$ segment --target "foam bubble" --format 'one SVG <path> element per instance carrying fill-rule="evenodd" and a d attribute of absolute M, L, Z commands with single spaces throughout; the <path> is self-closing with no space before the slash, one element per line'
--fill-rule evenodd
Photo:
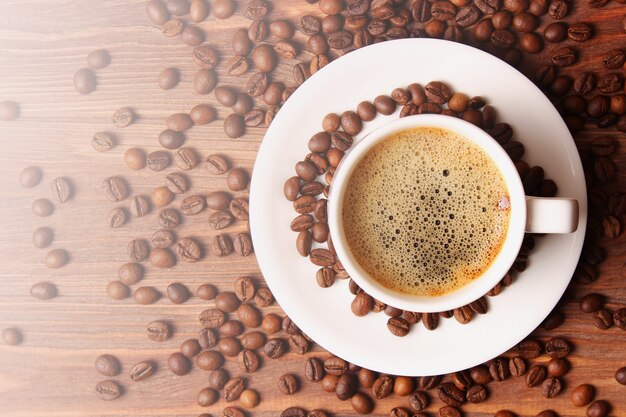
<path fill-rule="evenodd" d="M 403 293 L 434 296 L 454 291 L 475 279 L 493 262 L 504 241 L 509 222 L 510 204 L 507 187 L 495 164 L 485 152 L 472 142 L 452 131 L 436 128 L 417 128 L 403 131 L 389 137 L 369 151 L 359 163 L 349 181 L 346 191 L 342 216 L 348 245 L 361 266 L 387 288 Z"/>

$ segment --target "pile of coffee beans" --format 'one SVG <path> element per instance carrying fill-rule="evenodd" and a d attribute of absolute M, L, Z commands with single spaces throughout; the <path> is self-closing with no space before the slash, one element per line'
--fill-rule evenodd
<path fill-rule="evenodd" d="M 296 249 L 301 256 L 309 257 L 310 261 L 320 268 L 315 275 L 320 288 L 330 287 L 338 279 L 349 279 L 348 289 L 355 297 L 351 304 L 351 311 L 360 318 L 371 312 L 383 312 L 389 316 L 387 327 L 392 334 L 401 337 L 407 335 L 413 325 L 421 321 L 426 329 L 433 330 L 438 327 L 440 319 L 454 318 L 462 324 L 468 324 L 476 315 L 485 314 L 488 310 L 487 297 L 482 297 L 469 304 L 450 311 L 431 313 L 405 311 L 383 303 L 366 293 L 348 276 L 334 250 L 327 223 L 327 199 L 334 172 L 344 155 L 351 147 L 354 139 L 361 131 L 364 123 L 372 121 L 378 114 L 389 115 L 399 112 L 399 118 L 417 114 L 435 113 L 461 118 L 483 129 L 501 144 L 514 162 L 522 181 L 526 194 L 548 197 L 556 196 L 557 186 L 553 180 L 545 178 L 544 169 L 539 166 L 531 166 L 523 160 L 524 148 L 523 144 L 513 139 L 514 133 L 512 127 L 506 123 L 498 122 L 496 109 L 479 96 L 471 97 L 461 92 L 453 92 L 448 85 L 440 81 L 432 81 L 423 86 L 417 83 L 394 89 L 390 95 L 380 95 L 373 100 L 360 102 L 355 111 L 347 110 L 340 115 L 332 113 L 325 116 L 322 122 L 322 130 L 311 137 L 308 142 L 309 153 L 294 166 L 296 175 L 286 180 L 283 189 L 285 198 L 293 203 L 293 208 L 298 214 L 291 223 L 291 230 L 298 233 L 296 240 Z M 529 252 L 535 247 L 535 237 L 527 235 L 512 268 L 485 296 L 496 296 L 514 281 L 515 276 L 527 268 Z M 323 175 L 323 182 L 317 179 Z"/>

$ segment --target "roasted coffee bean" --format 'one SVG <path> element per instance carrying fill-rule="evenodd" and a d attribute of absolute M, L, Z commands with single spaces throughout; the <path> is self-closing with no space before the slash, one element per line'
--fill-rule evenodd
<path fill-rule="evenodd" d="M 106 132 L 96 132 L 91 140 L 91 144 L 94 149 L 99 152 L 105 152 L 111 149 L 115 144 L 115 139 L 110 133 Z M 31 188 L 26 186 L 22 182 L 22 186 L 27 188 Z"/>
<path fill-rule="evenodd" d="M 595 390 L 593 386 L 589 384 L 583 384 L 576 387 L 572 392 L 570 398 L 573 405 L 577 407 L 581 407 L 586 405 L 590 403 L 593 399 L 595 394 Z"/>
<path fill-rule="evenodd" d="M 161 342 L 169 339 L 171 334 L 171 330 L 168 324 L 164 322 L 160 321 L 153 321 L 148 324 L 146 331 L 149 338 L 154 341 Z"/>
<path fill-rule="evenodd" d="M 564 0 L 555 0 L 550 3 L 550 5 L 548 9 L 548 13 L 551 17 L 555 19 L 560 20 L 566 17 L 569 12 L 569 8 L 568 3 Z"/>
<path fill-rule="evenodd" d="M 479 403 L 484 401 L 487 399 L 488 393 L 487 389 L 482 385 L 475 385 L 470 388 L 466 393 L 466 398 L 468 402 L 475 403 Z"/>
<path fill-rule="evenodd" d="M 164 90 L 168 90 L 173 88 L 179 83 L 180 79 L 180 74 L 178 70 L 174 68 L 167 68 L 162 70 L 158 78 L 158 83 L 160 88 Z"/>
<path fill-rule="evenodd" d="M 35 229 L 33 233 L 32 238 L 33 245 L 37 248 L 44 248 L 49 246 L 52 242 L 54 235 L 51 229 L 46 227 L 40 227 Z M 116 222 L 111 222 L 111 227 L 120 227 L 118 226 L 113 226 L 117 224 Z M 123 218 L 122 225 L 125 220 Z"/>
<path fill-rule="evenodd" d="M 142 217 L 148 213 L 150 208 L 148 199 L 142 196 L 136 196 L 131 199 L 130 204 L 130 211 L 133 216 L 138 217 Z"/>
<path fill-rule="evenodd" d="M 570 25 L 567 31 L 567 35 L 569 39 L 578 42 L 584 42 L 588 40 L 592 37 L 593 33 L 593 29 L 591 25 L 587 23 L 582 22 L 578 22 Z"/>
<path fill-rule="evenodd" d="M 318 266 L 329 266 L 333 265 L 336 261 L 335 256 L 329 251 L 325 249 L 313 249 L 310 254 L 310 259 L 312 263 Z"/>
<path fill-rule="evenodd" d="M 474 383 L 470 376 L 468 372 L 464 371 L 459 371 L 454 373 L 453 373 L 451 377 L 452 381 L 456 387 L 466 392 Z"/>
<path fill-rule="evenodd" d="M 156 302 L 161 298 L 161 293 L 153 287 L 147 286 L 143 286 L 145 287 L 140 287 L 136 289 L 133 295 L 134 300 L 139 304 L 144 305 L 148 305 L 152 304 Z"/>
<path fill-rule="evenodd" d="M 511 375 L 515 377 L 518 377 L 524 375 L 526 371 L 527 367 L 525 360 L 521 357 L 517 356 L 510 359 L 509 360 L 509 370 Z"/>
<path fill-rule="evenodd" d="M 266 44 L 262 44 L 257 46 L 253 49 L 251 57 L 254 64 L 257 69 L 262 72 L 265 73 L 271 72 L 277 65 L 277 61 L 276 54 L 274 48 L 270 45 Z"/>
<path fill-rule="evenodd" d="M 217 288 L 213 285 L 211 284 L 202 284 L 196 289 L 196 294 L 200 299 L 205 300 L 211 300 L 215 298 L 218 292 Z"/>
<path fill-rule="evenodd" d="M 244 326 L 240 321 L 236 320 L 232 320 L 223 324 L 219 329 L 220 335 L 224 337 L 235 337 L 241 335 L 244 331 Z"/>
<path fill-rule="evenodd" d="M 374 407 L 374 403 L 372 401 L 370 397 L 363 393 L 357 391 L 351 398 L 351 404 L 353 408 L 357 413 L 362 414 L 368 414 L 372 411 Z"/>
<path fill-rule="evenodd" d="M 388 318 L 387 327 L 391 333 L 395 336 L 403 337 L 407 335 L 411 327 L 409 323 L 404 319 L 397 317 Z"/>
<path fill-rule="evenodd" d="M 587 417 L 604 417 L 608 416 L 611 410 L 611 406 L 607 401 L 603 400 L 597 400 L 590 404 L 587 408 L 586 413 Z"/>
<path fill-rule="evenodd" d="M 208 328 L 204 328 L 198 332 L 197 340 L 200 345 L 202 349 L 209 349 L 216 346 L 218 342 L 218 336 L 214 330 Z"/>
<path fill-rule="evenodd" d="M 215 308 L 209 309 L 203 311 L 199 316 L 199 320 L 201 324 L 204 328 L 218 328 L 223 325 L 226 319 L 225 314 L 221 311 Z"/>
<path fill-rule="evenodd" d="M 228 226 L 232 223 L 233 219 L 232 215 L 226 211 L 221 210 L 215 212 L 210 215 L 209 220 L 209 224 L 216 230 L 220 230 Z"/>
<path fill-rule="evenodd" d="M 394 381 L 391 376 L 386 375 L 382 375 L 376 379 L 372 387 L 372 392 L 375 398 L 382 399 L 388 396 L 393 390 Z"/>
<path fill-rule="evenodd" d="M 538 357 L 541 353 L 541 346 L 538 341 L 532 340 L 526 340 L 519 343 L 513 350 L 517 353 L 522 357 L 526 359 L 533 359 Z"/>
<path fill-rule="evenodd" d="M 53 180 L 51 184 L 52 188 L 52 192 L 57 201 L 61 203 L 65 203 L 71 198 L 72 194 L 72 189 L 69 181 L 65 178 L 61 177 L 58 177 Z M 125 197 L 125 189 L 119 188 L 120 194 L 124 196 L 117 200 L 110 200 L 113 201 L 119 201 Z M 114 182 L 117 183 L 114 185 L 119 185 L 118 183 L 122 181 L 119 177 L 110 177 L 115 178 Z M 109 197 L 103 185 L 103 189 L 105 192 L 105 196 Z M 106 182 L 108 179 L 104 181 Z M 126 185 L 122 183 L 122 185 Z"/>
<path fill-rule="evenodd" d="M 574 89 L 577 93 L 582 95 L 587 94 L 595 88 L 596 84 L 596 78 L 594 74 L 589 72 L 583 72 L 576 77 L 573 85 Z"/>
<path fill-rule="evenodd" d="M 570 347 L 568 343 L 564 339 L 558 338 L 552 338 L 546 342 L 544 349 L 547 355 L 553 358 L 562 358 L 568 355 L 570 351 Z"/>
<path fill-rule="evenodd" d="M 324 367 L 322 363 L 319 359 L 315 358 L 308 358 L 305 367 L 305 377 L 308 381 L 313 382 L 317 382 L 321 381 L 324 376 Z"/>
<path fill-rule="evenodd" d="M 602 182 L 608 182 L 612 181 L 615 175 L 615 167 L 613 163 L 609 158 L 603 157 L 599 157 L 594 164 L 594 174 L 597 179 Z M 619 219 L 613 218 L 613 216 L 608 216 L 606 219 L 607 221 L 603 223 L 605 234 L 610 237 L 619 235 L 620 229 Z M 614 229 L 615 233 L 609 233 L 609 229 Z"/>
<path fill-rule="evenodd" d="M 626 54 L 623 50 L 617 49 L 612 49 L 604 54 L 603 59 L 603 64 L 605 68 L 610 69 L 617 69 L 623 66 L 623 65 L 626 60 Z"/>
<path fill-rule="evenodd" d="M 107 286 L 107 294 L 111 299 L 118 300 L 126 299 L 130 295 L 130 291 L 129 287 L 119 281 L 111 281 Z"/>
<path fill-rule="evenodd" d="M 552 43 L 556 43 L 560 42 L 565 39 L 568 35 L 568 27 L 566 23 L 562 22 L 553 22 L 545 27 L 543 34 L 546 41 Z"/>
<path fill-rule="evenodd" d="M 340 120 L 342 129 L 349 135 L 353 136 L 358 134 L 362 129 L 362 122 L 359 116 L 355 112 L 351 111 L 346 111 L 341 115 Z"/>
<path fill-rule="evenodd" d="M 626 385 L 626 367 L 621 367 L 623 368 L 619 368 L 615 373 L 615 379 L 618 383 L 622 385 Z"/>
<path fill-rule="evenodd" d="M 592 320 L 594 324 L 597 328 L 602 330 L 606 330 L 613 326 L 613 317 L 611 311 L 605 309 L 601 309 L 594 313 Z"/>
<path fill-rule="evenodd" d="M 243 10 L 244 16 L 251 20 L 261 18 L 267 15 L 270 8 L 270 4 L 264 0 L 250 0 Z"/>
<path fill-rule="evenodd" d="M 211 388 L 204 388 L 198 393 L 197 400 L 198 405 L 202 407 L 207 407 L 212 405 L 218 401 L 219 395 L 217 391 Z"/>
<path fill-rule="evenodd" d="M 613 320 L 616 326 L 623 330 L 626 330 L 626 308 L 621 308 L 617 310 L 616 310 L 613 315 Z"/>
<path fill-rule="evenodd" d="M 298 252 L 301 256 L 305 257 L 309 256 L 311 250 L 312 242 L 312 237 L 311 233 L 307 230 L 303 230 L 299 232 L 299 233 L 296 239 L 296 247 Z"/>
<path fill-rule="evenodd" d="M 323 366 L 324 370 L 327 374 L 339 376 L 346 372 L 348 369 L 348 363 L 344 360 L 334 356 L 332 356 L 324 360 Z"/>
<path fill-rule="evenodd" d="M 511 32 L 507 30 L 494 30 L 490 36 L 491 42 L 496 48 L 504 50 L 512 48 L 515 43 L 515 35 Z"/>
<path fill-rule="evenodd" d="M 249 216 L 249 204 L 247 200 L 243 198 L 236 198 L 231 201 L 229 206 L 230 210 L 234 217 L 240 220 L 248 220 Z"/>
<path fill-rule="evenodd" d="M 122 389 L 118 383 L 114 381 L 110 380 L 106 380 L 98 383 L 95 388 L 95 392 L 97 397 L 102 400 L 106 401 L 110 401 L 115 399 L 119 397 L 122 393 Z"/>
<path fill-rule="evenodd" d="M 566 359 L 562 358 L 556 358 L 550 360 L 547 365 L 547 371 L 549 376 L 556 377 L 561 377 L 565 375 L 569 371 L 570 367 L 569 363 Z"/>
<path fill-rule="evenodd" d="M 551 55 L 551 59 L 553 63 L 559 67 L 563 67 L 571 65 L 575 62 L 577 58 L 575 50 L 569 47 L 563 47 L 565 48 L 560 48 L 553 51 Z"/>
<path fill-rule="evenodd" d="M 261 326 L 264 331 L 269 334 L 274 334 L 281 330 L 282 319 L 274 313 L 270 313 L 264 316 L 262 321 Z"/>
<path fill-rule="evenodd" d="M 39 184 L 43 174 L 40 168 L 35 166 L 30 166 L 23 169 L 20 174 L 19 180 L 22 187 L 27 188 L 31 188 Z M 105 149 L 104 150 L 104 145 L 102 151 L 110 149 L 112 145 Z M 105 132 L 103 134 L 108 136 Z M 100 133 L 95 135 L 101 135 Z"/>
<path fill-rule="evenodd" d="M 439 323 L 439 316 L 438 314 L 430 313 L 424 313 L 422 316 L 422 322 L 425 328 L 429 330 L 433 330 L 437 328 Z"/>
<path fill-rule="evenodd" d="M 233 245 L 235 253 L 241 256 L 247 256 L 253 253 L 253 247 L 251 239 L 249 235 L 245 233 L 240 233 L 235 235 L 233 239 Z"/>
<path fill-rule="evenodd" d="M 237 100 L 232 108 L 235 113 L 243 117 L 243 121 L 246 126 L 249 126 L 249 121 L 247 121 L 245 116 L 253 110 L 254 102 L 252 98 L 249 94 L 243 93 L 239 93 L 237 96 Z"/>
<path fill-rule="evenodd" d="M 220 352 L 216 351 L 202 351 L 196 358 L 196 363 L 199 368 L 205 370 L 214 370 L 220 368 L 224 362 L 224 358 Z M 226 392 L 226 387 L 224 389 Z"/>
<path fill-rule="evenodd" d="M 489 371 L 492 378 L 496 381 L 502 381 L 509 378 L 510 374 L 508 363 L 505 359 L 501 358 L 496 358 L 490 362 L 489 367 Z"/>
<path fill-rule="evenodd" d="M 294 33 L 294 29 L 290 22 L 286 20 L 281 19 L 277 19 L 272 21 L 269 25 L 269 29 L 270 33 L 280 39 L 289 39 L 293 37 Z"/>
<path fill-rule="evenodd" d="M 134 113 L 132 109 L 127 107 L 119 109 L 115 111 L 111 117 L 111 120 L 114 125 L 119 128 L 123 128 L 128 126 L 134 121 L 135 117 Z"/>
<path fill-rule="evenodd" d="M 339 400 L 344 401 L 350 398 L 355 394 L 358 389 L 358 380 L 354 374 L 343 373 L 339 378 L 335 391 L 336 395 Z"/>
<path fill-rule="evenodd" d="M 492 381 L 492 377 L 488 368 L 484 365 L 479 365 L 470 369 L 470 375 L 476 384 L 485 385 Z"/>
<path fill-rule="evenodd" d="M 238 355 L 243 349 L 239 340 L 232 337 L 223 337 L 218 341 L 217 346 L 218 350 L 226 357 L 234 357 Z"/>
<path fill-rule="evenodd" d="M 525 52 L 534 54 L 540 52 L 543 48 L 543 42 L 541 37 L 535 33 L 523 33 L 519 39 L 519 44 L 521 49 Z"/>
<path fill-rule="evenodd" d="M 226 407 L 221 411 L 220 416 L 221 417 L 245 417 L 245 414 L 239 409 L 235 407 Z M 232 2 L 234 0 L 227 0 Z"/>
<path fill-rule="evenodd" d="M 177 304 L 181 304 L 188 300 L 190 296 L 189 289 L 188 291 L 187 287 L 180 283 L 173 283 L 168 286 L 166 292 L 168 297 L 172 303 Z"/>
<path fill-rule="evenodd" d="M 194 88 L 197 93 L 203 95 L 210 93 L 214 89 L 217 84 L 217 75 L 214 70 L 204 69 L 200 69 L 196 74 L 194 78 Z"/>
<path fill-rule="evenodd" d="M 180 35 L 183 31 L 184 27 L 184 23 L 182 20 L 174 18 L 175 19 L 170 19 L 165 22 L 161 27 L 161 32 L 164 36 L 169 37 L 176 37 Z"/>
<path fill-rule="evenodd" d="M 562 387 L 561 381 L 557 378 L 553 377 L 548 377 L 542 384 L 541 390 L 542 394 L 545 398 L 552 398 L 560 394 Z"/>
<path fill-rule="evenodd" d="M 246 327 L 251 328 L 255 328 L 261 326 L 262 317 L 259 311 L 254 307 L 248 304 L 241 304 L 237 309 L 237 315 L 239 319 Z"/>
<path fill-rule="evenodd" d="M 602 308 L 604 304 L 604 297 L 600 294 L 595 293 L 591 293 L 586 295 L 581 299 L 579 304 L 580 308 L 583 312 L 590 313 L 596 312 Z"/>
<path fill-rule="evenodd" d="M 231 238 L 227 235 L 216 235 L 211 240 L 211 245 L 212 249 L 216 256 L 220 257 L 228 255 L 232 253 L 234 249 L 233 244 Z"/>
<path fill-rule="evenodd" d="M 337 50 L 345 49 L 351 45 L 353 41 L 353 37 L 351 33 L 343 30 L 332 33 L 328 36 L 327 42 L 330 48 Z"/>
<path fill-rule="evenodd" d="M 239 299 L 234 292 L 226 291 L 218 294 L 215 299 L 215 305 L 217 309 L 224 313 L 230 313 L 235 312 L 241 303 Z"/>
<path fill-rule="evenodd" d="M 299 29 L 304 35 L 309 36 L 315 35 L 321 31 L 321 21 L 317 17 L 310 15 L 305 15 L 300 18 L 298 25 Z"/>
<path fill-rule="evenodd" d="M 229 380 L 228 372 L 223 369 L 217 369 L 209 372 L 208 383 L 209 387 L 218 390 L 222 390 L 226 384 Z"/>
<path fill-rule="evenodd" d="M 95 359 L 95 365 L 96 371 L 105 376 L 113 377 L 119 374 L 121 370 L 121 365 L 119 361 L 115 356 L 108 354 L 102 354 Z"/>
<path fill-rule="evenodd" d="M 171 163 L 171 157 L 169 153 L 165 151 L 155 151 L 150 153 L 146 157 L 146 164 L 150 170 L 158 172 L 163 170 L 168 167 Z"/>
<path fill-rule="evenodd" d="M 245 349 L 255 350 L 263 347 L 266 341 L 264 334 L 257 331 L 247 333 L 241 337 L 241 341 L 242 345 Z"/>
<path fill-rule="evenodd" d="M 409 403 L 411 407 L 416 411 L 421 411 L 428 407 L 430 402 L 430 398 L 425 391 L 416 391 L 410 395 L 409 399 Z M 396 383 L 397 386 L 397 380 Z"/>
<path fill-rule="evenodd" d="M 280 376 L 277 382 L 278 388 L 284 395 L 291 395 L 297 392 L 298 388 L 298 382 L 295 376 L 291 374 L 285 374 Z"/>
<path fill-rule="evenodd" d="M 141 361 L 132 367 L 129 372 L 129 376 L 132 381 L 136 382 L 144 380 L 148 378 L 153 375 L 154 371 L 154 364 L 150 361 Z"/>
<path fill-rule="evenodd" d="M 180 349 L 181 353 L 187 357 L 190 358 L 194 357 L 200 353 L 202 349 L 201 345 L 197 339 L 188 339 L 180 345 Z"/>
<path fill-rule="evenodd" d="M 87 68 L 83 68 L 74 73 L 73 82 L 75 90 L 81 94 L 88 94 L 95 90 L 97 83 L 95 73 L 91 69 Z M 20 112 L 10 111 L 11 112 L 5 111 L 9 114 L 17 114 Z M 11 119 L 15 119 L 17 116 L 13 117 L 6 117 L 7 120 Z"/>
<path fill-rule="evenodd" d="M 176 261 L 172 253 L 168 249 L 164 248 L 155 248 L 150 252 L 149 262 L 154 266 L 158 268 L 170 268 L 175 265 Z"/>
<path fill-rule="evenodd" d="M 152 204 L 156 207 L 164 207 L 171 203 L 175 197 L 173 193 L 170 189 L 165 186 L 161 186 L 154 189 L 151 194 L 151 200 Z"/>
<path fill-rule="evenodd" d="M 232 378 L 225 384 L 223 388 L 223 392 L 224 400 L 228 402 L 236 401 L 241 395 L 245 388 L 245 384 L 242 378 Z"/>
<path fill-rule="evenodd" d="M 206 202 L 209 209 L 216 210 L 224 210 L 229 208 L 232 201 L 232 198 L 230 194 L 224 191 L 215 191 L 206 196 Z"/>
<path fill-rule="evenodd" d="M 356 295 L 351 304 L 351 309 L 354 315 L 361 317 L 367 315 L 371 310 L 373 306 L 373 299 L 370 295 L 363 292 L 356 294 Z M 395 323 L 392 325 L 394 326 L 397 324 Z M 390 325 L 388 322 L 388 326 Z"/>
<path fill-rule="evenodd" d="M 512 20 L 512 25 L 513 29 L 519 32 L 530 32 L 534 31 L 537 27 L 539 22 L 537 18 L 533 15 L 529 13 L 524 12 L 515 15 Z"/>
<path fill-rule="evenodd" d="M 264 352 L 267 357 L 272 359 L 276 359 L 283 355 L 287 349 L 286 345 L 283 339 L 278 338 L 274 338 L 269 340 L 264 347 Z"/>
<path fill-rule="evenodd" d="M 452 94 L 448 86 L 441 82 L 433 81 L 428 83 L 425 87 L 425 91 L 427 98 L 437 104 L 443 104 L 447 102 L 451 98 Z"/>
<path fill-rule="evenodd" d="M 465 393 L 461 390 L 457 388 L 454 384 L 450 383 L 445 383 L 440 385 L 437 391 L 439 398 L 444 402 L 449 405 L 454 407 L 458 407 L 462 405 L 465 401 Z"/>
<path fill-rule="evenodd" d="M 87 59 L 87 63 L 90 68 L 95 69 L 100 69 L 104 68 L 110 64 L 111 59 L 109 54 L 106 50 L 98 49 L 100 50 L 95 50 L 88 54 Z"/>
<path fill-rule="evenodd" d="M 615 73 L 610 73 L 608 74 L 603 74 L 598 77 L 597 86 L 599 90 L 603 93 L 608 94 L 613 93 L 618 91 L 622 88 L 623 82 L 621 76 Z"/>
<path fill-rule="evenodd" d="M 227 136 L 234 139 L 241 137 L 245 134 L 245 125 L 243 117 L 241 115 L 233 113 L 227 116 L 224 121 L 224 131 Z"/>
<path fill-rule="evenodd" d="M 248 29 L 248 38 L 254 41 L 259 42 L 265 40 L 269 35 L 269 27 L 266 21 L 262 19 L 255 19 L 250 25 Z"/>
<path fill-rule="evenodd" d="M 504 10 L 500 10 L 491 16 L 491 21 L 493 25 L 494 29 L 506 29 L 510 27 L 512 23 L 513 19 L 512 14 L 508 11 Z"/>
<path fill-rule="evenodd" d="M 337 149 L 341 151 L 345 151 L 349 149 L 352 145 L 354 139 L 347 133 L 342 131 L 339 131 L 332 133 L 331 138 L 332 143 Z M 314 177 L 311 179 L 308 181 L 313 181 Z M 306 180 L 306 178 L 302 178 Z M 329 161 L 330 163 L 330 156 Z M 332 161 L 331 164 L 332 166 Z"/>
<path fill-rule="evenodd" d="M 166 22 L 169 18 L 169 13 L 166 7 L 161 0 L 149 0 L 146 5 L 146 12 L 149 18 L 153 24 L 157 25 L 161 25 Z"/>
<path fill-rule="evenodd" d="M 127 243 L 129 244 L 127 245 L 126 250 L 131 261 L 136 262 L 140 262 L 147 258 L 150 254 L 150 248 L 144 239 L 134 239 Z"/>
<path fill-rule="evenodd" d="M 533 365 L 528 371 L 526 375 L 526 385 L 529 387 L 534 387 L 539 385 L 545 380 L 547 375 L 547 371 L 545 367 L 541 365 Z"/>

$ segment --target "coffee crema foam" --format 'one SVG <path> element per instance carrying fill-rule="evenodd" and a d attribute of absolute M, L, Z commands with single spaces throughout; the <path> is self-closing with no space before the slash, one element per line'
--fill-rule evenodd
<path fill-rule="evenodd" d="M 349 248 L 356 259 L 366 272 L 384 286 L 400 293 L 424 296 L 438 296 L 457 290 L 480 276 L 491 264 L 501 249 L 507 233 L 510 213 L 510 201 L 507 187 L 500 171 L 484 150 L 461 135 L 447 129 L 422 127 L 405 130 L 390 136 L 374 147 L 359 161 L 347 185 L 342 211 L 343 227 Z"/>

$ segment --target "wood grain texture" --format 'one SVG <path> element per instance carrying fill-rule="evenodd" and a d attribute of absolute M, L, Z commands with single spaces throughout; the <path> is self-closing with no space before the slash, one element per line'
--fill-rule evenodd
<path fill-rule="evenodd" d="M 206 102 L 217 106 L 221 120 L 229 113 L 215 102 L 213 95 L 199 96 L 192 89 L 196 67 L 191 58 L 191 48 L 164 36 L 146 20 L 144 1 L 46 0 L 3 0 L 0 13 L 0 98 L 19 101 L 22 114 L 17 122 L 0 122 L 0 218 L 3 222 L 0 237 L 0 329 L 14 325 L 23 331 L 24 341 L 20 347 L 0 346 L 0 416 L 195 416 L 204 412 L 194 401 L 198 391 L 206 385 L 206 373 L 196 368 L 186 377 L 176 377 L 166 369 L 166 357 L 198 331 L 197 314 L 211 304 L 194 298 L 182 305 L 172 305 L 165 297 L 153 306 L 136 306 L 131 299 L 114 303 L 105 294 L 106 283 L 115 278 L 118 266 L 127 261 L 126 243 L 134 237 L 148 238 L 157 228 L 155 210 L 142 219 L 133 219 L 122 229 L 112 230 L 104 226 L 105 213 L 114 206 L 100 192 L 101 179 L 113 174 L 123 175 L 131 185 L 131 194 L 148 194 L 165 176 L 145 169 L 136 173 L 126 168 L 121 157 L 126 149 L 137 145 L 149 151 L 160 149 L 157 138 L 166 116 Z M 556 409 L 561 416 L 582 416 L 585 410 L 573 407 L 568 398 L 573 387 L 586 381 L 595 384 L 598 398 L 611 400 L 615 416 L 626 416 L 626 387 L 618 385 L 612 377 L 616 369 L 626 365 L 625 333 L 614 327 L 606 332 L 595 329 L 589 316 L 578 311 L 577 300 L 590 290 L 606 294 L 611 309 L 626 306 L 626 290 L 622 268 L 626 253 L 623 237 L 603 243 L 609 256 L 602 265 L 600 279 L 590 286 L 572 285 L 571 300 L 562 307 L 568 318 L 556 332 L 535 331 L 539 339 L 562 335 L 573 342 L 572 370 L 565 378 L 565 392 L 551 400 L 544 399 L 538 389 L 527 389 L 521 378 L 490 384 L 490 399 L 483 404 L 463 406 L 467 416 L 487 416 L 500 409 L 511 409 L 521 416 L 533 416 L 542 409 Z M 278 376 L 288 372 L 303 374 L 304 358 L 291 352 L 278 360 L 264 359 L 261 371 L 245 377 L 249 386 L 261 392 L 262 404 L 251 413 L 256 416 L 277 416 L 285 407 L 297 405 L 310 409 L 322 408 L 338 416 L 354 414 L 350 405 L 323 392 L 320 386 L 301 380 L 302 390 L 288 398 L 275 389 Z M 212 282 L 224 290 L 230 289 L 234 278 L 245 273 L 264 285 L 254 256 L 218 258 L 211 254 L 200 264 L 180 263 L 170 271 L 156 270 L 148 265 L 143 285 L 151 285 L 162 291 L 172 282 L 182 282 L 193 290 L 201 283 Z M 592 11 L 581 2 L 574 2 L 569 22 L 584 20 L 594 24 L 597 36 L 581 49 L 579 62 L 565 71 L 569 76 L 584 70 L 600 70 L 603 51 L 626 45 L 621 20 L 626 8 L 613 0 L 605 9 Z M 187 144 L 204 157 L 214 152 L 228 155 L 234 165 L 251 170 L 265 129 L 249 129 L 246 137 L 236 140 L 227 139 L 219 121 L 187 132 Z M 108 403 L 97 400 L 92 389 L 102 378 L 92 366 L 97 354 L 114 353 L 123 363 L 123 373 L 116 379 L 126 388 L 123 397 Z M 72 73 L 86 65 L 86 54 L 97 48 L 106 48 L 113 58 L 110 66 L 97 72 L 98 90 L 84 97 L 76 93 L 72 85 Z M 200 24 L 209 42 L 217 47 L 224 63 L 231 55 L 230 36 L 234 30 L 250 24 L 238 11 L 236 17 L 223 21 L 210 18 Z M 46 224 L 56 233 L 52 247 L 66 248 L 71 254 L 71 263 L 59 270 L 49 270 L 41 263 L 46 250 L 32 248 L 31 231 Z M 52 198 L 50 181 L 59 175 L 71 178 L 75 196 L 65 204 L 56 203 L 52 217 L 36 218 L 29 208 L 36 197 Z M 272 16 L 298 20 L 303 13 L 319 14 L 317 7 L 300 0 L 276 0 Z M 206 245 L 215 232 L 207 225 L 206 213 L 186 218 L 177 236 L 193 236 Z M 193 194 L 225 189 L 225 176 L 213 176 L 200 167 L 191 172 Z M 144 333 L 147 323 L 158 318 L 174 323 L 174 337 L 163 343 L 151 342 Z M 158 373 L 144 382 L 132 383 L 127 375 L 131 365 L 146 358 L 158 362 Z M 60 296 L 45 303 L 28 296 L 31 284 L 48 279 L 57 285 Z M 19 172 L 27 165 L 40 165 L 45 173 L 39 186 L 28 190 L 18 187 Z M 126 129 L 114 129 L 109 120 L 114 110 L 130 105 L 140 118 Z M 108 153 L 95 153 L 89 142 L 96 131 L 112 131 L 118 144 Z M 156 82 L 159 72 L 168 66 L 180 69 L 182 82 L 173 90 L 161 91 Z M 620 142 L 619 155 L 614 158 L 619 170 L 618 179 L 609 188 L 623 189 L 626 182 L 625 135 L 610 131 Z M 406 399 L 393 396 L 377 403 L 374 414 L 386 415 L 393 406 L 408 406 Z M 521 68 L 530 75 L 555 46 L 549 45 L 543 54 L 527 58 Z M 296 61 L 282 62 L 274 77 L 292 86 L 291 68 Z M 582 148 L 592 139 L 607 132 L 591 126 L 575 138 Z M 228 76 L 220 66 L 219 82 L 240 87 L 246 79 Z M 217 415 L 225 404 L 222 400 L 205 411 Z M 225 230 L 229 233 L 246 230 L 241 221 Z M 239 373 L 236 363 L 230 359 L 225 367 L 234 374 Z M 435 412 L 442 403 L 435 398 L 428 411 Z M 328 356 L 317 348 L 306 356 Z M 281 313 L 278 305 L 263 311 Z M 303 46 L 304 38 L 298 33 L 297 40 Z M 298 58 L 309 60 L 308 52 Z"/>

